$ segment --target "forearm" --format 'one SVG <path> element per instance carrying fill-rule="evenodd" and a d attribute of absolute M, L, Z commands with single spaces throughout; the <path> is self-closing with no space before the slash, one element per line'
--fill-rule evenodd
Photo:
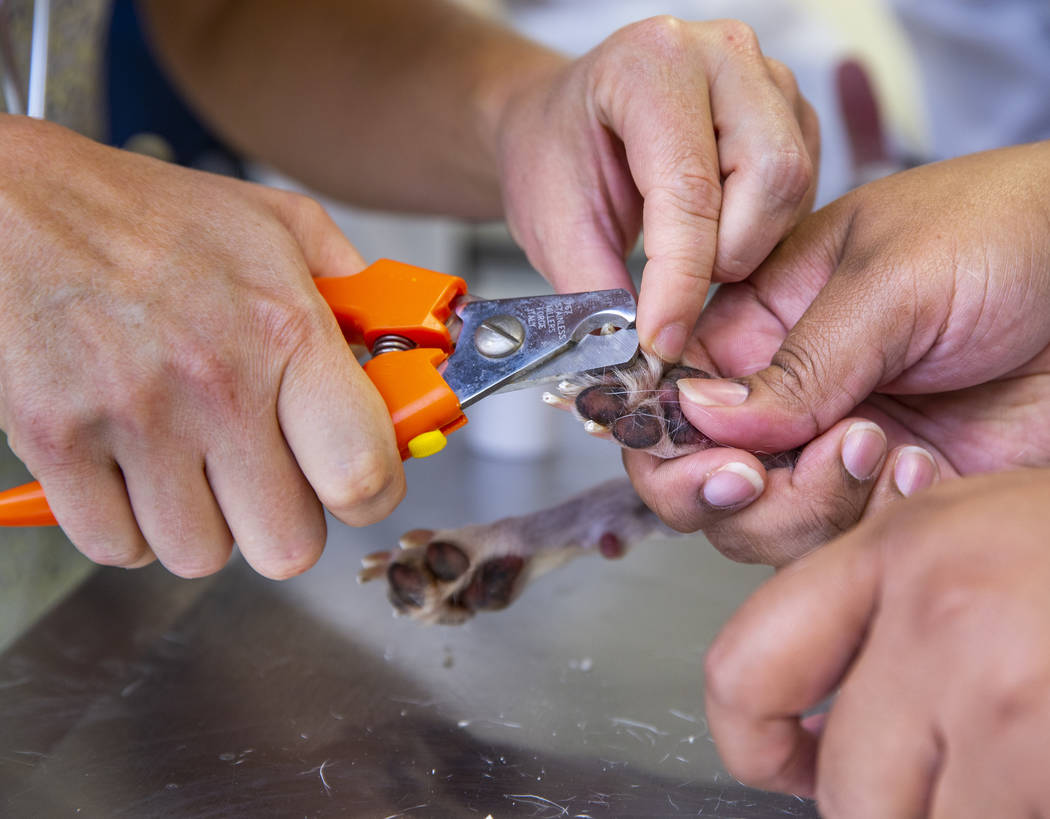
<path fill-rule="evenodd" d="M 293 5 L 282 0 L 214 0 L 190 4 L 165 0 L 142 0 L 151 34 L 161 59 L 192 103 L 231 143 L 249 155 L 267 161 L 321 192 L 374 207 L 448 213 L 469 218 L 492 218 L 501 213 L 495 135 L 504 100 L 529 79 L 558 69 L 563 58 L 444 0 L 301 0 Z"/>

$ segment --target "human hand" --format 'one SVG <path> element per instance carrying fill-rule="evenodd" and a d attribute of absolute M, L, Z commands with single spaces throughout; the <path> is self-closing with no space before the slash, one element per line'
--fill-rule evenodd
<path fill-rule="evenodd" d="M 1045 782 L 1045 739 L 1050 726 L 1050 615 L 1049 470 L 1028 470 L 951 481 L 892 508 L 782 571 L 758 590 L 731 619 L 708 652 L 706 663 L 707 714 L 714 739 L 730 772 L 749 785 L 817 798 L 822 817 L 896 817 L 1029 817 L 1050 812 L 1050 793 Z M 837 690 L 828 714 L 803 716 Z"/>
<path fill-rule="evenodd" d="M 891 447 L 919 444 L 932 453 L 944 477 L 1050 463 L 1050 320 L 1044 307 L 1050 300 L 1050 197 L 1050 142 L 988 153 L 916 169 L 862 187 L 810 217 L 745 282 L 723 286 L 700 318 L 695 342 L 715 370 L 733 380 L 681 381 L 682 411 L 695 426 L 721 444 L 757 451 L 786 451 L 836 428 L 847 414 L 869 418 L 885 430 Z M 698 484 L 688 463 L 660 466 L 668 478 L 656 486 L 650 460 L 632 456 L 627 466 L 640 491 L 663 517 L 697 504 Z M 759 542 L 751 531 L 733 533 L 726 522 L 732 556 L 781 564 L 788 555 L 776 554 L 785 540 Z"/>
<path fill-rule="evenodd" d="M 4 240 L 0 244 L 0 288 L 6 308 L 0 316 L 0 422 L 13 449 L 42 484 L 58 522 L 79 550 L 98 563 L 131 567 L 159 558 L 176 575 L 197 576 L 217 571 L 227 560 L 233 539 L 254 569 L 273 579 L 300 573 L 316 561 L 326 539 L 322 503 L 348 524 L 366 524 L 385 516 L 402 497 L 404 481 L 390 419 L 380 396 L 360 369 L 310 276 L 354 274 L 364 263 L 319 206 L 305 197 L 182 169 L 98 145 L 51 124 L 4 116 L 0 196 Z"/>
<path fill-rule="evenodd" d="M 763 55 L 750 28 L 736 21 L 690 23 L 660 16 L 623 28 L 585 56 L 569 64 L 547 61 L 541 74 L 522 76 L 499 117 L 498 153 L 503 183 L 504 208 L 511 231 L 534 265 L 561 291 L 632 286 L 624 262 L 643 226 L 646 257 L 637 320 L 641 344 L 670 362 L 678 360 L 703 305 L 711 281 L 736 281 L 749 275 L 813 203 L 819 138 L 815 114 L 799 92 L 789 69 Z"/>

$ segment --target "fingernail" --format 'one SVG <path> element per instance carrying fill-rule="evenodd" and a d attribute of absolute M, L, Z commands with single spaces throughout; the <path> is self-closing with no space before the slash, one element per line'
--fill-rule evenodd
<path fill-rule="evenodd" d="M 869 422 L 855 422 L 847 431 L 843 439 L 841 457 L 845 469 L 857 480 L 866 481 L 875 475 L 885 457 L 887 446 L 885 435 L 876 424 Z"/>
<path fill-rule="evenodd" d="M 653 351 L 663 360 L 669 362 L 677 362 L 681 356 L 687 339 L 686 329 L 683 325 L 675 323 L 664 327 L 657 336 L 653 343 Z"/>
<path fill-rule="evenodd" d="M 910 446 L 901 450 L 897 457 L 894 467 L 894 481 L 901 494 L 907 497 L 933 484 L 937 477 L 939 470 L 931 454 L 921 447 L 915 446 Z"/>
<path fill-rule="evenodd" d="M 680 391 L 687 399 L 702 406 L 717 407 L 739 406 L 748 398 L 749 390 L 747 386 L 733 381 L 717 379 L 681 379 L 676 383 Z"/>
<path fill-rule="evenodd" d="M 739 506 L 752 501 L 760 495 L 764 487 L 763 479 L 754 469 L 742 463 L 732 462 L 718 469 L 708 477 L 703 486 L 702 492 L 704 500 L 713 507 L 728 508 Z"/>

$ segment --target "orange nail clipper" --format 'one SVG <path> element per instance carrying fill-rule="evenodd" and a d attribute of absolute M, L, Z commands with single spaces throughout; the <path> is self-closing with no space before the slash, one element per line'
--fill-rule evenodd
<path fill-rule="evenodd" d="M 490 300 L 469 296 L 464 279 L 385 259 L 352 276 L 313 279 L 349 343 L 366 346 L 372 355 L 363 367 L 388 406 L 402 458 L 424 457 L 443 449 L 447 434 L 467 423 L 462 410 L 489 394 L 560 380 L 583 372 L 630 363 L 638 353 L 634 299 L 626 289 Z M 0 492 L 0 526 L 36 526 L 56 524 L 39 482 Z"/>

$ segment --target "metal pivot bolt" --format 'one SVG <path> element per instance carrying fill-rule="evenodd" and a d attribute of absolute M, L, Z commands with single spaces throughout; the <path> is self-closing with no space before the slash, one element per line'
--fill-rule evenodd
<path fill-rule="evenodd" d="M 525 330 L 521 322 L 513 316 L 507 315 L 498 315 L 487 319 L 478 326 L 474 336 L 474 344 L 478 352 L 489 358 L 500 358 L 505 357 L 517 351 L 521 346 L 525 337 Z"/>

